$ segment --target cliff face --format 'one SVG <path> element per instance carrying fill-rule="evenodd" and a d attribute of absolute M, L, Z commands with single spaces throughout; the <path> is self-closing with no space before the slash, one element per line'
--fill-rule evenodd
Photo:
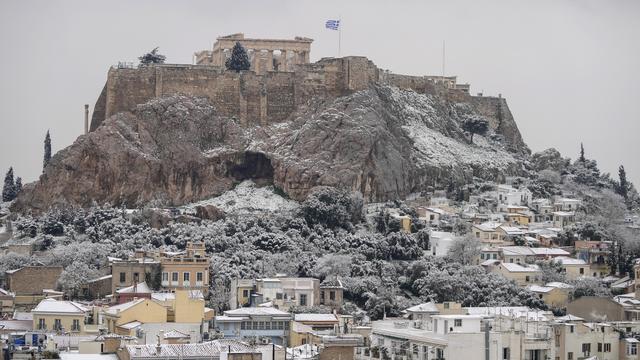
<path fill-rule="evenodd" d="M 180 95 L 157 98 L 138 106 L 132 111 L 112 115 L 94 131 L 77 139 L 72 145 L 56 154 L 38 182 L 26 186 L 14 205 L 18 209 L 43 210 L 53 205 L 66 203 L 87 206 L 95 202 L 138 206 L 156 200 L 175 205 L 196 201 L 223 193 L 245 178 L 272 183 L 297 200 L 303 200 L 313 186 L 324 185 L 344 187 L 362 192 L 366 200 L 373 201 L 401 198 L 430 186 L 446 186 L 449 182 L 466 183 L 474 177 L 497 179 L 521 171 L 519 158 L 526 150 L 526 146 L 516 149 L 505 135 L 517 129 L 514 121 L 507 133 L 503 124 L 492 122 L 491 135 L 474 137 L 474 145 L 469 143 L 459 124 L 465 116 L 480 115 L 486 110 L 471 102 L 453 102 L 434 95 L 426 95 L 387 86 L 374 87 L 331 100 L 319 100 L 297 109 L 287 121 L 266 126 L 242 128 L 235 119 L 220 115 L 207 99 Z"/>

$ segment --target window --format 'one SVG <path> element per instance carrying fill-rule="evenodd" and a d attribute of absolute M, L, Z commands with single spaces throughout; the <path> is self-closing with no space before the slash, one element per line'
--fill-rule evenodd
<path fill-rule="evenodd" d="M 168 282 L 169 278 L 169 276 L 168 272 L 163 272 L 162 275 L 162 282 Z"/>
<path fill-rule="evenodd" d="M 570 333 L 573 333 L 574 331 L 574 327 L 572 324 L 570 327 Z"/>
<path fill-rule="evenodd" d="M 38 328 L 39 330 L 43 330 L 46 329 L 46 323 L 44 318 L 40 318 L 38 321 Z"/>
<path fill-rule="evenodd" d="M 265 322 L 265 330 L 271 330 L 272 326 L 271 327 L 271 323 L 272 322 L 269 321 Z"/>
<path fill-rule="evenodd" d="M 480 256 L 483 261 L 485 257 L 485 254 L 483 253 L 481 253 L 481 256 Z"/>
<path fill-rule="evenodd" d="M 329 295 L 329 299 L 333 301 L 334 299 L 335 301 L 335 291 L 330 291 Z"/>
<path fill-rule="evenodd" d="M 494 253 L 493 255 L 493 259 L 497 259 L 497 254 Z"/>
<path fill-rule="evenodd" d="M 584 268 L 580 268 L 579 271 L 580 274 L 584 274 Z"/>
<path fill-rule="evenodd" d="M 583 343 L 582 346 L 582 351 L 584 356 L 589 356 L 590 354 L 591 348 L 590 343 Z"/>
<path fill-rule="evenodd" d="M 188 272 L 184 272 L 183 275 L 183 281 L 185 282 L 189 282 L 190 280 L 190 273 Z"/>
<path fill-rule="evenodd" d="M 320 292 L 320 297 L 321 301 L 324 301 L 325 299 L 325 292 L 323 291 Z"/>
<path fill-rule="evenodd" d="M 511 263 L 513 263 L 513 258 L 510 258 L 509 261 Z"/>
<path fill-rule="evenodd" d="M 61 319 L 54 319 L 54 330 L 61 330 L 62 326 L 61 325 Z"/>
<path fill-rule="evenodd" d="M 530 282 L 530 277 L 528 276 L 525 277 L 526 282 Z"/>
<path fill-rule="evenodd" d="M 300 305 L 302 306 L 306 306 L 307 304 L 307 295 L 305 294 L 300 294 Z"/>
<path fill-rule="evenodd" d="M 172 275 L 172 282 L 178 282 L 178 278 L 179 276 L 178 272 L 173 272 Z"/>
<path fill-rule="evenodd" d="M 243 321 L 242 323 L 241 321 L 241 330 L 246 330 L 247 328 L 247 322 Z"/>
<path fill-rule="evenodd" d="M 555 344 L 558 348 L 560 345 L 560 334 L 558 333 L 556 334 L 555 335 Z"/>
<path fill-rule="evenodd" d="M 449 304 L 450 303 L 446 302 L 444 304 L 444 309 L 449 309 Z"/>
<path fill-rule="evenodd" d="M 509 360 L 510 358 L 510 349 L 511 348 L 505 347 L 503 349 L 503 355 L 502 359 L 505 360 Z"/>
<path fill-rule="evenodd" d="M 78 319 L 73 319 L 72 328 L 71 330 L 74 331 L 80 331 L 80 323 Z"/>
<path fill-rule="evenodd" d="M 138 272 L 134 272 L 133 277 L 133 279 L 135 282 L 139 282 L 139 274 Z"/>
<path fill-rule="evenodd" d="M 203 282 L 203 272 L 197 272 L 196 275 L 196 281 L 199 282 Z"/>
<path fill-rule="evenodd" d="M 462 319 L 455 319 L 454 322 L 454 326 L 457 327 L 461 327 L 462 325 Z"/>
<path fill-rule="evenodd" d="M 283 294 L 281 293 L 276 293 L 276 299 L 279 300 L 283 299 Z"/>
<path fill-rule="evenodd" d="M 603 346 L 602 348 L 602 343 L 598 343 L 597 346 L 597 350 L 598 352 L 602 352 Z"/>
<path fill-rule="evenodd" d="M 604 343 L 604 352 L 611 352 L 611 343 Z"/>
<path fill-rule="evenodd" d="M 627 355 L 637 355 L 637 343 L 631 343 L 627 345 Z"/>
<path fill-rule="evenodd" d="M 567 360 L 574 360 L 573 353 L 574 352 L 568 352 L 567 356 Z"/>
<path fill-rule="evenodd" d="M 120 283 L 124 283 L 126 280 L 126 273 L 122 272 L 120 272 L 119 277 L 119 279 Z"/>
<path fill-rule="evenodd" d="M 243 297 L 245 297 L 245 298 L 249 296 L 249 290 L 245 290 L 247 289 L 243 290 Z"/>
<path fill-rule="evenodd" d="M 257 329 L 260 330 L 264 330 L 264 322 L 262 321 L 260 321 L 256 324 L 258 324 Z"/>

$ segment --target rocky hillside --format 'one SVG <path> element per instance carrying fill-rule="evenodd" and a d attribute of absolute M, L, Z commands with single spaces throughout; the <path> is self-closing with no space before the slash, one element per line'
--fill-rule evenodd
<path fill-rule="evenodd" d="M 70 203 L 87 207 L 94 202 L 138 206 L 153 201 L 175 206 L 222 194 L 247 178 L 259 183 L 271 183 L 296 200 L 304 199 L 312 188 L 321 184 L 359 190 L 368 201 L 401 198 L 432 186 L 441 187 L 451 182 L 466 183 L 476 177 L 495 180 L 522 171 L 521 158 L 528 152 L 513 121 L 506 128 L 503 120 L 485 136 L 475 136 L 472 145 L 459 126 L 467 116 L 482 116 L 482 110 L 472 103 L 452 103 L 435 96 L 384 86 L 375 87 L 333 100 L 319 101 L 299 109 L 287 122 L 247 129 L 239 127 L 235 120 L 219 116 L 206 99 L 177 95 L 156 99 L 138 106 L 134 110 L 112 116 L 93 132 L 79 137 L 72 145 L 56 154 L 38 181 L 25 187 L 14 205 L 17 209 L 43 210 L 57 204 Z"/>

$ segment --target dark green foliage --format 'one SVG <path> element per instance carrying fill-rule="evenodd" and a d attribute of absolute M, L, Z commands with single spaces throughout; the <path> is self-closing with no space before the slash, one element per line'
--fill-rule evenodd
<path fill-rule="evenodd" d="M 584 163 L 586 159 L 585 156 L 583 144 L 582 142 L 580 145 L 580 150 L 579 161 L 583 163 Z"/>
<path fill-rule="evenodd" d="M 473 117 L 469 117 L 462 121 L 462 129 L 470 134 L 470 143 L 473 143 L 473 138 L 474 134 L 484 135 L 488 130 L 488 120 L 475 116 Z"/>
<path fill-rule="evenodd" d="M 14 175 L 12 166 L 10 167 L 5 177 L 2 195 L 2 199 L 4 202 L 11 201 L 15 198 L 17 194 L 15 186 Z"/>
<path fill-rule="evenodd" d="M 49 163 L 51 159 L 51 140 L 49 131 L 47 131 L 44 142 L 44 149 L 43 168 L 43 172 Z"/>
<path fill-rule="evenodd" d="M 249 70 L 250 68 L 250 63 L 248 55 L 244 47 L 237 41 L 232 50 L 231 56 L 225 61 L 225 65 L 228 70 L 238 71 Z"/>
<path fill-rule="evenodd" d="M 162 272 L 160 264 L 152 264 L 150 272 L 145 273 L 145 281 L 150 288 L 154 290 L 160 290 L 161 286 L 162 274 Z"/>
<path fill-rule="evenodd" d="M 158 46 L 151 51 L 147 53 L 146 53 L 138 58 L 140 61 L 140 66 L 147 66 L 153 64 L 164 64 L 167 57 L 158 53 Z"/>
<path fill-rule="evenodd" d="M 362 208 L 363 204 L 362 197 L 356 194 L 350 194 L 349 192 L 330 187 L 318 187 L 309 195 L 302 205 L 302 214 L 306 220 L 311 225 L 320 224 L 333 229 L 338 227 L 350 230 L 353 226 L 352 224 L 358 223 L 362 218 Z"/>
<path fill-rule="evenodd" d="M 21 177 L 17 177 L 15 181 L 15 187 L 16 195 L 19 194 L 22 189 L 22 181 Z"/>
<path fill-rule="evenodd" d="M 534 170 L 538 172 L 547 169 L 557 171 L 561 173 L 566 172 L 570 164 L 570 159 L 566 159 L 562 157 L 559 151 L 554 148 L 550 148 L 539 152 L 534 153 L 531 157 L 530 162 L 531 166 Z"/>

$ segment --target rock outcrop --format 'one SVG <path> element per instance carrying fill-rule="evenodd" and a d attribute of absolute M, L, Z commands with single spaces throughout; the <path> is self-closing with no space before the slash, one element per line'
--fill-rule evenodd
<path fill-rule="evenodd" d="M 332 100 L 319 100 L 296 110 L 288 121 L 264 126 L 241 128 L 235 119 L 220 116 L 206 99 L 177 95 L 154 99 L 128 112 L 119 113 L 106 120 L 95 131 L 79 137 L 73 144 L 55 155 L 38 181 L 25 187 L 14 205 L 16 209 L 42 210 L 58 204 L 90 205 L 95 202 L 139 206 L 155 201 L 170 205 L 189 203 L 221 194 L 243 180 L 272 183 L 296 200 L 302 200 L 313 187 L 320 185 L 338 186 L 360 191 L 367 201 L 401 198 L 432 186 L 446 186 L 449 182 L 466 183 L 477 177 L 494 180 L 522 171 L 521 157 L 528 151 L 524 145 L 515 147 L 513 139 L 506 141 L 500 123 L 492 124 L 490 134 L 474 137 L 474 144 L 470 144 L 459 123 L 467 116 L 482 115 L 482 110 L 472 103 L 454 103 L 436 96 L 385 86 L 374 87 Z M 509 137 L 521 140 L 514 122 L 508 126 Z"/>

